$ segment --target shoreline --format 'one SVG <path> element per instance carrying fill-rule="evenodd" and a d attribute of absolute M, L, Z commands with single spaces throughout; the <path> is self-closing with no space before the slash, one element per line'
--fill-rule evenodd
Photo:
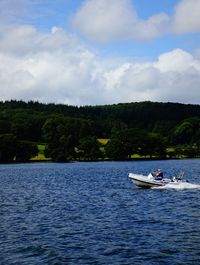
<path fill-rule="evenodd" d="M 7 162 L 0 162 L 0 165 L 7 164 L 24 164 L 41 163 L 61 163 L 59 164 L 68 163 L 75 163 L 82 162 L 86 163 L 93 162 L 131 162 L 148 161 L 158 161 L 181 160 L 198 159 L 200 159 L 200 157 L 188 157 L 186 158 L 136 158 L 121 160 L 102 159 L 98 160 L 83 160 L 65 161 L 61 161 L 45 160 L 37 160 L 21 161 L 15 162 L 17 161 Z"/>

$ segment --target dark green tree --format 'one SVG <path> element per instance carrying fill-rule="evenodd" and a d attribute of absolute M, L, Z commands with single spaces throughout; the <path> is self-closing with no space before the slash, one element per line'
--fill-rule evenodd
<path fill-rule="evenodd" d="M 186 144 L 190 142 L 191 140 L 192 135 L 193 133 L 192 124 L 189 122 L 185 121 L 180 124 L 181 125 L 176 126 L 174 133 L 173 138 L 175 144 Z"/>
<path fill-rule="evenodd" d="M 183 145 L 190 144 L 194 144 L 198 142 L 200 133 L 200 119 L 196 117 L 191 118 L 187 119 L 184 120 L 175 127 L 174 132 L 172 136 L 172 140 L 173 144 L 178 144 Z"/>
<path fill-rule="evenodd" d="M 146 133 L 142 130 L 136 129 L 123 129 L 125 130 L 115 131 L 114 129 L 113 135 L 112 135 L 110 140 L 106 146 L 106 153 L 109 158 L 116 160 L 121 160 L 130 159 L 133 154 L 137 153 L 143 140 L 143 135 Z"/>
<path fill-rule="evenodd" d="M 0 134 L 3 134 L 10 133 L 10 129 L 11 125 L 9 121 L 5 120 L 0 120 Z"/>
<path fill-rule="evenodd" d="M 183 150 L 182 148 L 183 154 L 184 156 L 190 158 L 198 157 L 200 154 L 200 149 L 195 145 L 192 146 L 192 145 L 188 146 L 184 146 Z"/>
<path fill-rule="evenodd" d="M 43 131 L 44 139 L 47 143 L 47 148 L 45 152 L 45 155 L 52 158 L 55 161 L 62 161 L 60 162 L 76 159 L 76 154 L 75 147 L 78 146 L 79 142 L 79 135 L 83 132 L 83 128 L 87 128 L 87 121 L 80 119 L 70 118 L 66 118 L 60 115 L 58 115 L 51 118 L 46 121 L 43 127 Z"/>
<path fill-rule="evenodd" d="M 199 157 L 200 155 L 200 150 L 199 146 L 195 145 L 179 145 L 181 146 L 177 146 L 174 148 L 175 152 L 177 158 L 186 158 Z"/>
<path fill-rule="evenodd" d="M 25 162 L 29 161 L 32 157 L 37 156 L 39 151 L 37 145 L 34 143 L 27 141 L 18 141 L 16 152 L 16 161 L 19 162 Z"/>
<path fill-rule="evenodd" d="M 166 142 L 164 138 L 157 134 L 149 133 L 146 132 L 142 130 L 134 129 L 128 129 L 128 130 L 117 132 L 112 136 L 106 147 L 106 153 L 108 157 L 115 160 L 130 159 L 133 154 L 138 154 L 141 156 L 147 156 L 154 157 L 152 156 L 161 157 L 165 157 L 166 153 Z"/>
<path fill-rule="evenodd" d="M 149 156 L 152 158 L 153 156 L 163 158 L 166 156 L 166 147 L 167 147 L 166 143 L 166 139 L 161 136 L 161 135 L 153 133 L 148 133 L 145 135 L 144 136 L 140 146 L 138 154 L 142 156 Z"/>
<path fill-rule="evenodd" d="M 127 154 L 125 149 L 124 151 L 124 147 L 120 139 L 115 138 L 111 138 L 106 145 L 105 149 L 106 155 L 109 159 L 114 160 L 123 160 L 127 159 Z"/>
<path fill-rule="evenodd" d="M 102 158 L 103 155 L 100 149 L 100 145 L 95 136 L 90 136 L 80 139 L 80 143 L 78 147 L 79 153 L 80 151 L 82 158 L 88 160 L 96 160 L 100 158 Z"/>
<path fill-rule="evenodd" d="M 10 134 L 3 134 L 1 135 L 0 136 L 0 162 L 12 162 L 15 156 L 17 148 L 17 139 L 14 135 Z"/>

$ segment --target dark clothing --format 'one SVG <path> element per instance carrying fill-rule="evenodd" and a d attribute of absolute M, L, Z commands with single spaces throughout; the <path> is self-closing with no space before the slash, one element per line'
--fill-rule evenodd
<path fill-rule="evenodd" d="M 163 178 L 163 173 L 161 172 L 153 178 L 156 180 L 162 180 Z"/>

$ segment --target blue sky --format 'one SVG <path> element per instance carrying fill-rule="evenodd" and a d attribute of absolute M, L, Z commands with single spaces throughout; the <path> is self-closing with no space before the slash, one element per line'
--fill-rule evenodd
<path fill-rule="evenodd" d="M 0 100 L 14 99 L 33 100 L 79 105 L 114 104 L 112 103 L 143 101 L 147 100 L 165 102 L 165 101 L 200 104 L 200 0 L 153 0 L 149 1 L 145 0 L 0 0 Z"/>
<path fill-rule="evenodd" d="M 95 48 L 100 53 L 107 55 L 116 56 L 117 53 L 121 56 L 156 58 L 161 53 L 176 48 L 182 48 L 192 53 L 194 50 L 199 48 L 198 44 L 200 41 L 200 34 L 195 32 L 190 32 L 187 34 L 175 35 L 170 33 L 155 39 L 151 39 L 147 42 L 142 41 L 124 40 L 119 39 L 112 42 L 104 43 L 92 42 L 79 33 L 79 35 L 83 42 Z M 27 17 L 27 23 L 31 23 L 41 31 L 48 31 L 55 26 L 60 27 L 72 33 L 77 33 L 71 22 L 73 16 L 80 8 L 84 4 L 85 0 L 60 0 L 54 1 L 44 0 L 42 1 L 38 1 L 37 4 L 31 5 L 30 11 L 36 19 L 29 20 Z M 147 19 L 152 15 L 164 12 L 170 16 L 174 15 L 175 7 L 181 1 L 175 0 L 174 1 L 168 0 L 161 1 L 159 0 L 151 0 L 150 2 L 146 0 L 132 0 L 131 2 L 138 15 L 142 19 Z"/>

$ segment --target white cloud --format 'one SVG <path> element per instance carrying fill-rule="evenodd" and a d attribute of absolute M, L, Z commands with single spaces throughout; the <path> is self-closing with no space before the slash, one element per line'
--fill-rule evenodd
<path fill-rule="evenodd" d="M 1 30 L 0 59 L 0 96 L 1 100 L 13 99 L 36 100 L 47 102 L 59 102 L 75 104 L 88 104 L 93 101 L 97 100 L 96 95 L 101 93 L 99 83 L 97 74 L 100 70 L 100 63 L 96 67 L 96 60 L 95 55 L 84 47 L 75 36 L 69 34 L 58 28 L 53 28 L 51 32 L 47 33 L 42 33 L 31 27 L 22 26 L 14 28 L 9 27 L 7 32 L 5 28 Z"/>
<path fill-rule="evenodd" d="M 25 54 L 29 51 L 31 50 L 35 43 L 36 35 L 37 33 L 35 28 L 31 26 L 20 26 L 16 27 L 6 26 L 0 28 L 0 35 L 1 39 L 0 46 L 0 50 L 6 52 L 11 52 L 21 54 Z M 29 44 L 33 43 L 32 44 L 32 45 Z"/>
<path fill-rule="evenodd" d="M 158 60 L 145 62 L 129 61 L 121 63 L 121 61 L 101 59 L 95 54 L 87 48 L 83 46 L 76 37 L 67 33 L 63 30 L 58 28 L 53 28 L 51 32 L 45 33 L 38 32 L 35 28 L 22 26 L 17 28 L 1 29 L 0 58 L 0 94 L 1 100 L 17 99 L 30 100 L 38 100 L 44 102 L 57 102 L 76 105 L 95 104 L 108 104 L 120 102 L 125 102 L 149 100 L 160 101 L 172 101 L 190 103 L 199 103 L 200 93 L 199 85 L 200 83 L 200 63 L 199 56 L 195 57 L 191 54 L 179 49 L 174 50 L 159 56 Z"/>
<path fill-rule="evenodd" d="M 74 16 L 72 20 L 74 26 L 77 30 L 90 39 L 94 41 L 102 42 L 111 41 L 119 38 L 128 39 L 148 40 L 156 37 L 163 33 L 167 22 L 168 24 L 169 17 L 164 13 L 157 14 L 153 16 L 146 20 L 139 19 L 135 9 L 130 0 L 86 0 L 81 7 Z"/>
<path fill-rule="evenodd" d="M 75 29 L 90 40 L 98 42 L 107 42 L 119 39 L 125 40 L 129 39 L 143 41 L 151 40 L 165 34 L 171 33 L 176 34 L 182 34 L 196 32 L 200 32 L 200 0 L 180 0 L 174 8 L 174 13 L 170 16 L 163 12 L 158 14 L 155 14 L 145 20 L 141 19 L 138 15 L 136 10 L 130 0 L 85 0 L 80 8 L 73 17 L 72 22 Z"/>
<path fill-rule="evenodd" d="M 158 60 L 159 61 L 142 63 L 138 64 L 134 63 L 130 64 L 129 69 L 124 71 L 124 75 L 121 75 L 120 79 L 121 83 L 120 84 L 122 90 L 124 87 L 124 93 L 126 93 L 126 98 L 131 97 L 132 101 L 137 100 L 169 101 L 176 102 L 195 103 L 199 104 L 200 95 L 200 91 L 199 87 L 200 81 L 200 61 L 195 58 L 190 54 L 180 49 L 177 49 L 161 55 Z M 113 75 L 110 75 L 111 80 Z"/>
<path fill-rule="evenodd" d="M 112 60 L 101 59 L 92 51 L 81 43 L 77 37 L 58 27 L 54 27 L 48 32 L 40 32 L 33 26 L 27 25 L 9 26 L 4 23 L 0 25 L 0 100 L 6 100 L 13 99 L 34 100 L 45 102 L 56 102 L 77 105 L 109 104 L 113 103 L 150 100 L 155 101 L 168 101 L 190 103 L 200 103 L 200 49 L 196 51 L 196 56 L 181 49 L 176 49 L 160 55 L 157 60 L 144 62 L 138 61 Z M 87 0 L 72 20 L 77 28 L 92 39 L 98 41 L 110 41 L 118 38 L 146 40 L 160 35 L 163 31 L 163 24 L 167 23 L 169 18 L 166 14 L 157 14 L 145 20 L 140 20 L 129 0 Z M 189 7 L 193 0 L 182 0 L 177 7 L 174 17 L 177 32 L 187 27 L 181 20 L 181 6 L 188 4 L 187 12 L 191 11 Z M 11 15 L 14 11 L 11 6 L 15 7 L 18 1 L 0 1 L 0 7 L 7 3 L 10 7 Z M 196 29 L 188 26 L 187 31 Z M 19 0 L 19 3 L 25 3 L 27 0 Z M 196 8 L 200 0 L 195 0 Z M 194 12 L 194 21 L 198 20 Z M 192 26 L 192 17 L 188 23 Z M 22 12 L 22 5 L 18 12 Z"/>
<path fill-rule="evenodd" d="M 134 39 L 145 41 L 147 40 L 151 40 L 162 35 L 167 32 L 167 28 L 169 23 L 169 17 L 165 13 L 161 13 L 150 17 L 150 18 L 146 20 L 142 20 L 138 19 L 135 24 L 130 36 L 131 37 Z"/>
<path fill-rule="evenodd" d="M 200 71 L 200 67 L 199 60 L 195 59 L 191 54 L 181 49 L 176 49 L 172 51 L 171 52 L 160 55 L 158 61 L 153 65 L 163 73 L 168 72 L 174 71 L 172 72 L 183 73 L 186 71 L 186 72 L 190 69 L 194 69 Z"/>
<path fill-rule="evenodd" d="M 176 6 L 175 11 L 173 25 L 173 31 L 176 33 L 181 34 L 191 32 L 199 32 L 200 30 L 200 0 L 183 0 L 179 2 L 180 3 Z"/>

